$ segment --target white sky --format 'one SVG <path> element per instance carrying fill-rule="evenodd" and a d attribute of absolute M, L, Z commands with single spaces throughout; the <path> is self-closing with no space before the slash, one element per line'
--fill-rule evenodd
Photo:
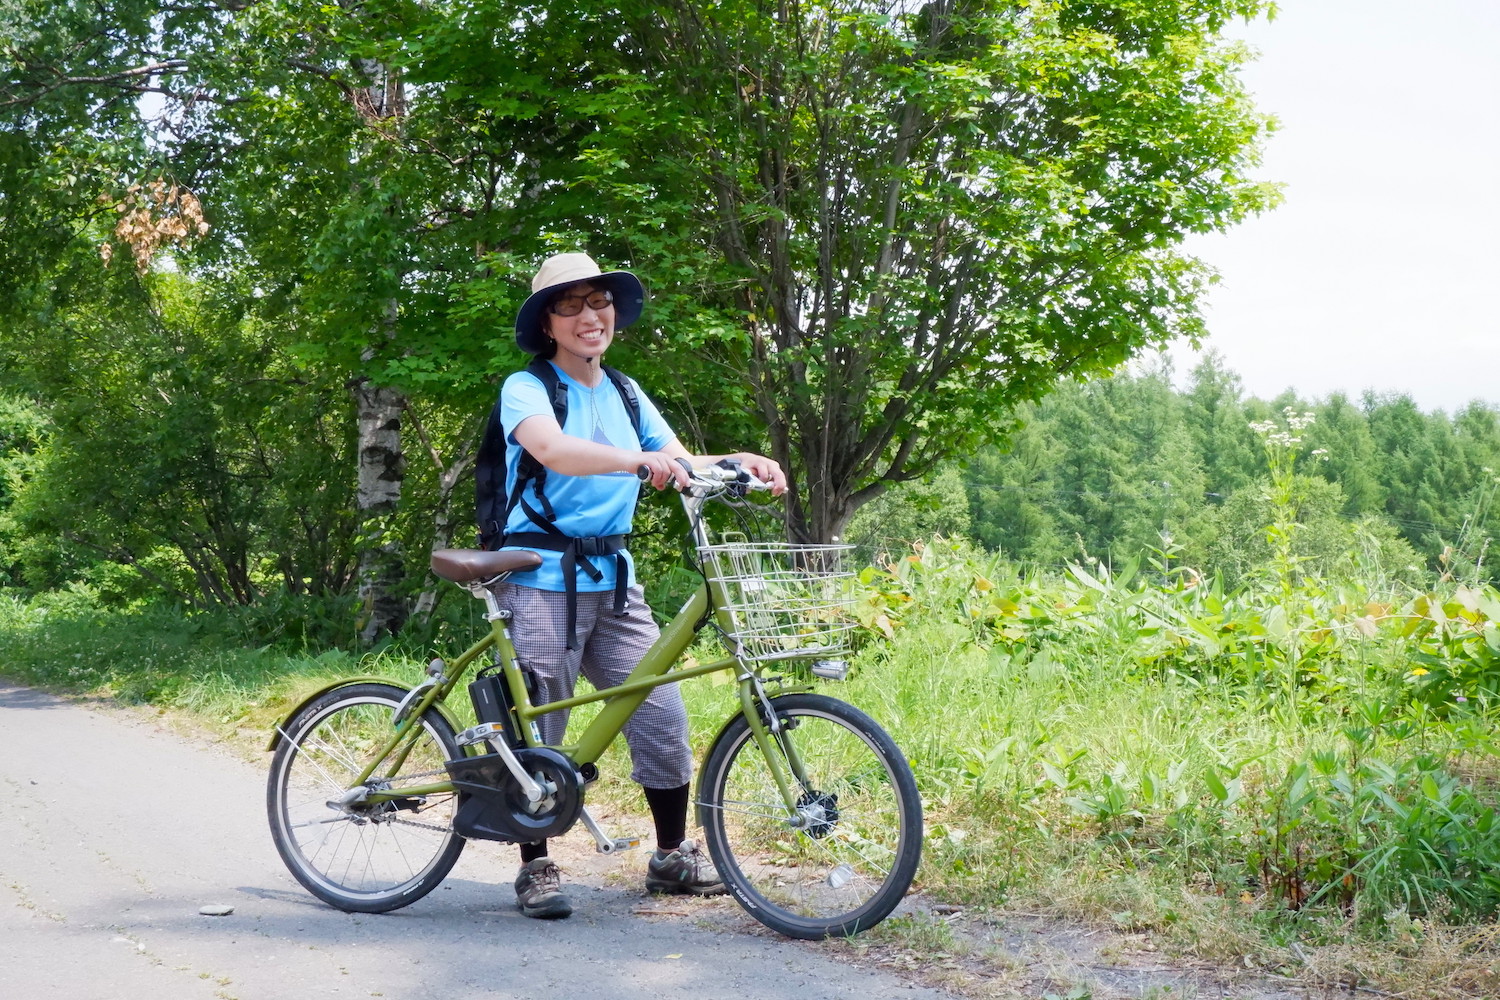
<path fill-rule="evenodd" d="M 1208 300 L 1209 346 L 1242 378 L 1247 395 L 1268 399 L 1291 387 L 1308 402 L 1342 390 L 1355 399 L 1365 390 L 1408 393 L 1423 410 L 1454 412 L 1473 399 L 1500 404 L 1500 0 L 1283 0 L 1277 20 L 1231 29 L 1262 53 L 1243 75 L 1260 108 L 1281 120 L 1267 147 L 1260 177 L 1285 184 L 1283 205 L 1224 234 L 1192 240 L 1187 248 L 1219 270 L 1223 278 Z M 1172 352 L 1180 381 L 1197 360 L 1185 346 Z"/>

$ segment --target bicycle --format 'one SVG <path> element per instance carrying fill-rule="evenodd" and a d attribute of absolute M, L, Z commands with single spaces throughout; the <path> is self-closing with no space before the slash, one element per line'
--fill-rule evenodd
<path fill-rule="evenodd" d="M 318 691 L 289 713 L 272 735 L 267 805 L 274 844 L 292 874 L 314 896 L 343 911 L 385 912 L 413 903 L 436 887 L 456 863 L 467 838 L 525 842 L 559 836 L 581 821 L 603 854 L 634 847 L 639 841 L 607 836 L 583 804 L 584 790 L 598 778 L 597 762 L 654 686 L 734 670 L 739 708 L 719 730 L 699 770 L 694 803 L 708 850 L 734 899 L 754 918 L 786 936 L 811 939 L 859 933 L 886 918 L 908 891 L 920 860 L 923 815 L 914 777 L 903 754 L 883 729 L 858 708 L 814 690 L 813 677 L 840 678 L 846 669 L 849 574 L 840 567 L 845 546 L 753 542 L 742 530 L 713 534 L 702 516 L 710 501 L 744 519 L 754 505 L 745 494 L 761 485 L 739 469 L 694 469 L 682 497 L 703 580 L 629 678 L 617 686 L 535 706 L 511 641 L 508 617 L 489 588 L 511 572 L 538 564 L 540 556 L 524 550 L 438 550 L 431 556 L 432 571 L 484 601 L 490 629 L 450 664 L 434 658 L 422 683 L 408 689 L 377 677 L 350 678 Z M 534 720 L 548 711 L 596 703 L 602 707 L 570 746 L 543 746 Z M 478 723 L 460 731 L 445 700 L 486 652 L 491 659 L 468 685 Z M 717 629 L 731 655 L 708 663 L 677 665 L 703 626 Z"/>

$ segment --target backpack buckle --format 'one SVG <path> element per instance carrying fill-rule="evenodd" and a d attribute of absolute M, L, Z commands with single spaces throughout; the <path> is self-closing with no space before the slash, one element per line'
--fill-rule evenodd
<path fill-rule="evenodd" d="M 619 536 L 594 536 L 575 538 L 576 554 L 593 557 L 615 555 L 623 547 L 620 543 Z"/>

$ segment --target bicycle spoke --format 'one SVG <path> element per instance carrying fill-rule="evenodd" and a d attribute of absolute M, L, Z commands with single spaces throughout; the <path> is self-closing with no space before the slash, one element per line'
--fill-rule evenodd
<path fill-rule="evenodd" d="M 712 803 L 697 801 L 697 806 L 718 810 L 780 821 L 791 830 L 791 820 L 784 805 L 778 801 L 774 804 L 757 802 L 743 801 Z"/>

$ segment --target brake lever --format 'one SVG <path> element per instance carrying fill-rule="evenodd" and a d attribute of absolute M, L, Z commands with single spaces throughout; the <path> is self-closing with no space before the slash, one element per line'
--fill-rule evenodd
<path fill-rule="evenodd" d="M 725 491 L 737 499 L 743 499 L 749 492 L 753 479 L 749 473 L 743 468 L 739 460 L 732 458 L 724 458 L 715 463 L 717 467 L 735 474 L 734 480 L 724 481 Z"/>

